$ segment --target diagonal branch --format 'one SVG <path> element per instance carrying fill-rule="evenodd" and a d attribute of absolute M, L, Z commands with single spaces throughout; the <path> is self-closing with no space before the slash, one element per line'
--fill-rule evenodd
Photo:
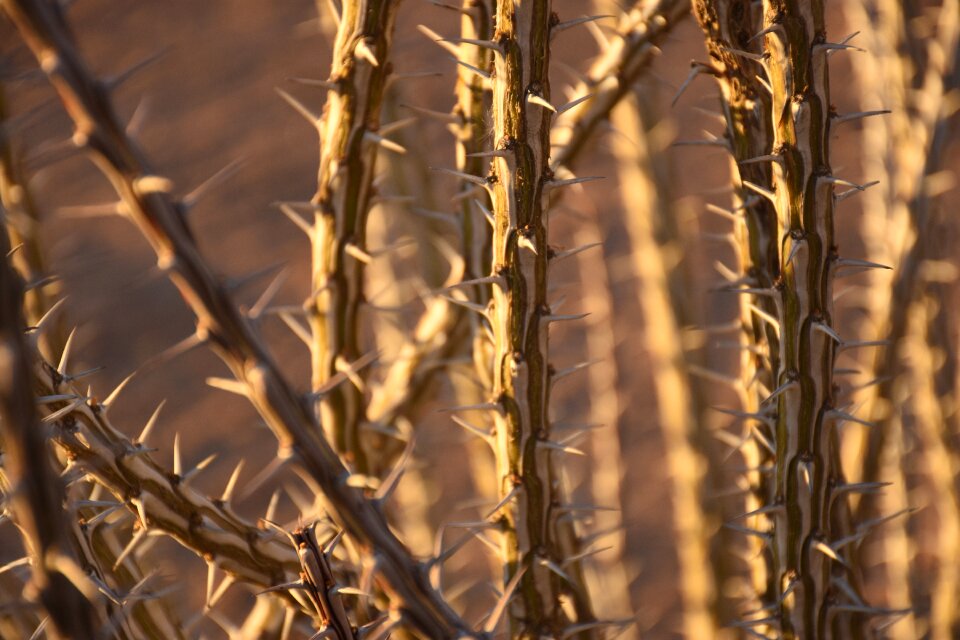
<path fill-rule="evenodd" d="M 75 125 L 74 143 L 88 148 L 124 203 L 127 215 L 137 225 L 157 255 L 158 264 L 176 286 L 197 317 L 197 332 L 233 372 L 249 399 L 279 441 L 281 457 L 295 458 L 323 489 L 338 523 L 376 562 L 385 587 L 410 622 L 430 637 L 445 638 L 474 634 L 429 585 L 425 571 L 388 527 L 378 504 L 366 498 L 362 490 L 348 485 L 350 473 L 323 437 L 305 399 L 298 395 L 282 375 L 245 318 L 237 310 L 226 290 L 202 258 L 182 215 L 183 207 L 169 195 L 169 181 L 153 174 L 141 153 L 127 137 L 116 116 L 103 85 L 92 76 L 61 23 L 45 3 L 28 0 L 3 0 L 2 4 L 58 92 Z"/>

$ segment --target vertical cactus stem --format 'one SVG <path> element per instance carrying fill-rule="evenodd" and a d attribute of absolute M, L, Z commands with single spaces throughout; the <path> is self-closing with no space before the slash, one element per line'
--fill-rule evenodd
<path fill-rule="evenodd" d="M 832 264 L 836 259 L 833 213 L 833 186 L 829 158 L 830 106 L 827 52 L 822 1 L 763 0 L 763 65 L 771 88 L 772 152 L 783 159 L 771 165 L 774 200 L 784 247 L 781 251 L 781 275 L 777 288 L 780 298 L 780 357 L 776 385 L 797 381 L 777 396 L 776 445 L 774 503 L 786 507 L 774 513 L 772 594 L 778 597 L 780 629 L 783 638 L 861 637 L 861 617 L 830 609 L 843 601 L 830 582 L 837 574 L 855 589 L 858 581 L 854 566 L 841 555 L 824 553 L 823 548 L 849 532 L 846 496 L 832 498 L 833 487 L 843 482 L 834 405 L 833 373 L 837 343 L 832 325 Z"/>
<path fill-rule="evenodd" d="M 330 79 L 338 88 L 328 91 L 327 104 L 319 124 L 321 148 L 317 191 L 313 199 L 316 208 L 312 236 L 312 296 L 308 311 L 312 337 L 312 384 L 315 391 L 321 389 L 345 366 L 361 357 L 359 312 L 364 299 L 364 261 L 355 257 L 365 251 L 365 232 L 378 144 L 369 143 L 369 135 L 377 130 L 384 86 L 391 69 L 387 61 L 397 3 L 386 0 L 350 0 L 344 3 L 335 43 Z M 316 411 L 334 448 L 362 474 L 368 471 L 368 462 L 360 438 L 360 426 L 365 420 L 365 402 L 362 391 L 353 384 L 344 384 L 317 399 Z"/>
<path fill-rule="evenodd" d="M 458 64 L 457 72 L 455 116 L 457 120 L 456 164 L 458 170 L 471 175 L 484 175 L 484 159 L 472 155 L 484 151 L 483 145 L 486 132 L 485 114 L 487 110 L 487 87 L 489 83 L 481 76 Z M 478 213 L 470 198 L 461 201 L 462 248 L 466 263 L 464 278 L 469 280 L 483 276 L 489 259 L 490 227 L 486 222 L 478 219 Z M 491 18 L 488 0 L 462 0 L 461 38 L 465 40 L 488 41 L 490 37 Z M 488 70 L 493 52 L 485 47 L 464 42 L 459 45 L 461 54 L 460 59 L 477 68 Z M 469 184 L 463 184 L 461 188 L 468 188 Z"/>
<path fill-rule="evenodd" d="M 705 35 L 712 73 L 721 91 L 721 105 L 726 126 L 726 136 L 732 155 L 734 190 L 734 233 L 737 240 L 741 274 L 751 287 L 771 291 L 780 271 L 776 212 L 771 201 L 752 192 L 744 182 L 769 190 L 771 182 L 771 161 L 754 161 L 770 155 L 772 133 L 769 118 L 770 94 L 756 79 L 762 68 L 751 56 L 738 55 L 732 51 L 756 53 L 759 46 L 760 16 L 750 0 L 694 0 L 694 13 Z M 778 365 L 779 342 L 778 327 L 763 318 L 778 318 L 777 304 L 772 296 L 743 295 L 739 297 L 741 334 L 740 381 L 740 400 L 744 413 L 761 416 L 761 403 L 766 392 L 779 387 L 774 382 Z M 726 609 L 758 610 L 758 600 L 745 594 L 766 592 L 770 572 L 769 556 L 760 537 L 747 537 L 751 589 L 744 589 Z M 756 470 L 745 474 L 751 490 L 738 507 L 748 514 L 768 505 L 771 493 L 767 476 Z M 745 468 L 757 470 L 772 464 L 773 454 L 751 437 L 740 448 Z M 770 524 L 761 524 L 767 516 L 755 516 L 749 524 L 752 529 L 767 530 Z"/>
<path fill-rule="evenodd" d="M 0 206 L 11 245 L 19 248 L 12 257 L 12 264 L 28 282 L 36 282 L 48 275 L 48 263 L 40 233 L 40 215 L 24 174 L 24 168 L 11 139 L 12 122 L 4 88 L 0 82 Z M 35 326 L 55 302 L 58 283 L 54 281 L 47 285 L 30 288 L 25 294 L 24 307 L 25 321 L 31 326 Z M 47 353 L 61 352 L 66 337 L 61 320 L 57 319 L 54 326 L 39 339 Z"/>
<path fill-rule="evenodd" d="M 547 300 L 547 268 L 548 254 L 544 188 L 552 177 L 549 167 L 551 111 L 541 104 L 549 101 L 549 39 L 553 17 L 550 0 L 498 0 L 493 41 L 501 48 L 495 59 L 492 112 L 497 154 L 493 161 L 490 177 L 494 219 L 491 275 L 503 277 L 504 286 L 493 286 L 490 315 L 494 340 L 493 393 L 500 408 L 495 417 L 497 470 L 500 486 L 504 583 L 508 583 L 520 570 L 526 570 L 508 612 L 512 638 L 561 637 L 567 625 L 590 619 L 589 605 L 580 584 L 569 584 L 549 568 L 548 563 L 562 564 L 564 558 L 557 530 L 560 502 L 550 449 L 537 444 L 550 438 L 549 403 L 548 328 L 551 313 Z M 561 603 L 566 598 L 573 600 L 576 619 L 571 621 Z"/>
<path fill-rule="evenodd" d="M 46 439 L 36 410 L 30 372 L 32 356 L 25 339 L 26 328 L 22 313 L 23 283 L 6 258 L 10 250 L 8 237 L 4 229 L 0 228 L 0 364 L 0 438 L 3 442 L 3 472 L 10 486 L 5 498 L 5 505 L 19 528 L 30 556 L 31 578 L 27 590 L 29 597 L 45 609 L 51 619 L 53 636 L 80 639 L 96 637 L 95 629 L 101 624 L 96 607 L 99 597 L 98 591 L 71 555 L 68 519 L 71 515 L 63 509 L 65 495 L 63 483 L 52 467 Z"/>

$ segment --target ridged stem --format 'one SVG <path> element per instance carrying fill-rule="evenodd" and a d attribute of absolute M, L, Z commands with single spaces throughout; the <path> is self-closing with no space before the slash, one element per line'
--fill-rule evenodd
<path fill-rule="evenodd" d="M 394 15 L 399 2 L 388 0 L 348 0 L 343 3 L 329 79 L 337 88 L 327 91 L 327 103 L 318 126 L 321 150 L 317 192 L 313 199 L 316 209 L 312 234 L 312 298 L 307 312 L 313 336 L 312 353 L 313 391 L 319 391 L 335 376 L 362 356 L 360 341 L 360 311 L 364 301 L 364 271 L 366 259 L 366 223 L 369 210 L 378 141 L 379 116 L 385 81 L 390 71 L 388 60 Z M 334 448 L 361 473 L 369 472 L 369 463 L 361 439 L 360 430 L 366 418 L 364 392 L 352 382 L 338 386 L 317 400 L 317 413 Z"/>
<path fill-rule="evenodd" d="M 777 212 L 781 278 L 775 285 L 780 333 L 780 362 L 777 374 L 776 458 L 774 474 L 772 595 L 777 598 L 780 633 L 787 640 L 795 638 L 863 637 L 862 616 L 846 613 L 842 608 L 849 596 L 842 596 L 835 583 L 846 584 L 846 592 L 857 592 L 858 576 L 847 546 L 838 546 L 850 532 L 846 495 L 834 493 L 844 482 L 839 456 L 838 431 L 845 418 L 834 397 L 833 372 L 839 339 L 833 324 L 833 280 L 838 264 L 834 224 L 834 178 L 830 169 L 829 146 L 831 115 L 827 45 L 823 1 L 764 0 L 763 30 L 764 66 L 772 95 L 771 116 L 773 128 L 772 199 Z"/>
<path fill-rule="evenodd" d="M 495 156 L 488 179 L 494 218 L 491 276 L 496 277 L 488 312 L 493 334 L 493 404 L 500 505 L 494 516 L 500 522 L 505 584 L 525 570 L 508 612 L 512 638 L 562 637 L 568 626 L 592 618 L 582 585 L 570 583 L 549 565 L 559 569 L 567 558 L 558 521 L 579 515 L 565 510 L 559 494 L 559 477 L 554 467 L 548 411 L 551 379 L 548 346 L 549 324 L 554 321 L 547 297 L 548 244 L 545 191 L 552 178 L 549 166 L 551 111 L 542 104 L 549 101 L 549 43 L 552 11 L 549 0 L 499 0 L 496 9 L 493 115 Z M 564 610 L 562 599 L 572 601 L 572 617 Z"/>

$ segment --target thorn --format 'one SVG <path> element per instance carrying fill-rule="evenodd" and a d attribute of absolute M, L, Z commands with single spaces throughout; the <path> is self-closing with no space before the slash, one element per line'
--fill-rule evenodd
<path fill-rule="evenodd" d="M 564 250 L 552 253 L 549 257 L 551 264 L 561 261 L 565 258 L 573 256 L 592 248 L 602 246 L 604 242 L 593 242 L 576 247 L 568 250 Z"/>
<path fill-rule="evenodd" d="M 353 243 L 346 243 L 344 246 L 344 253 L 365 264 L 369 265 L 373 260 L 373 256 L 368 253 Z"/>
<path fill-rule="evenodd" d="M 283 202 L 275 203 L 283 214 L 309 237 L 312 237 L 314 229 L 312 225 L 305 220 L 289 203 Z"/>
<path fill-rule="evenodd" d="M 742 180 L 741 182 L 743 186 L 762 196 L 774 204 L 776 204 L 776 197 L 773 191 L 765 188 L 746 180 Z"/>
<path fill-rule="evenodd" d="M 179 432 L 177 432 L 174 437 L 173 450 L 173 474 L 177 477 L 182 477 L 182 467 Z"/>
<path fill-rule="evenodd" d="M 492 74 L 482 70 L 472 65 L 462 61 L 454 57 L 453 59 L 458 65 L 463 67 L 474 73 L 484 79 L 488 80 L 492 78 Z"/>
<path fill-rule="evenodd" d="M 278 314 L 280 318 L 290 329 L 306 346 L 311 347 L 312 345 L 312 337 L 309 329 L 307 328 L 301 323 L 290 313 L 286 311 L 282 311 Z"/>
<path fill-rule="evenodd" d="M 762 54 L 757 54 L 742 50 L 729 47 L 720 47 L 724 50 L 732 54 L 757 62 L 762 63 L 766 58 L 766 56 Z"/>
<path fill-rule="evenodd" d="M 430 167 L 431 170 L 450 175 L 479 186 L 485 187 L 487 186 L 487 182 L 486 178 L 475 176 L 474 175 L 459 171 L 442 167 Z"/>
<path fill-rule="evenodd" d="M 232 472 L 230 477 L 220 498 L 220 501 L 225 505 L 230 506 L 236 486 L 245 461 L 241 459 Z"/>
<path fill-rule="evenodd" d="M 579 320 L 590 316 L 589 311 L 584 313 L 574 314 L 549 314 L 540 316 L 540 320 L 547 323 L 573 321 Z"/>
<path fill-rule="evenodd" d="M 321 121 L 321 117 L 313 112 L 302 103 L 284 90 L 279 88 L 275 88 L 278 94 L 292 107 L 309 122 L 315 128 L 319 128 Z"/>
<path fill-rule="evenodd" d="M 499 276 L 487 276 L 464 281 L 445 287 L 436 291 L 438 293 L 446 291 L 449 291 L 463 287 L 471 287 L 476 285 L 491 284 L 498 284 L 502 283 L 504 279 Z"/>
<path fill-rule="evenodd" d="M 551 104 L 541 96 L 537 94 L 532 92 L 528 92 L 526 98 L 527 103 L 535 104 L 552 112 L 556 113 L 557 109 Z"/>
<path fill-rule="evenodd" d="M 401 145 L 384 137 L 381 135 L 367 130 L 363 135 L 365 141 L 383 147 L 383 148 L 401 155 L 407 154 L 407 149 Z"/>
<path fill-rule="evenodd" d="M 596 94 L 589 93 L 581 97 L 573 100 L 562 105 L 556 109 L 557 116 L 560 116 L 573 109 L 593 97 Z"/>
<path fill-rule="evenodd" d="M 244 164 L 244 160 L 240 159 L 231 162 L 208 178 L 180 200 L 187 209 L 193 208 L 202 197 L 208 193 L 211 189 L 228 180 L 232 177 L 237 174 Z"/>
<path fill-rule="evenodd" d="M 551 37 L 573 27 L 607 18 L 615 18 L 616 16 L 609 14 L 603 14 L 601 15 L 596 15 L 586 16 L 558 23 L 551 27 Z"/>
<path fill-rule="evenodd" d="M 265 513 L 264 521 L 271 522 L 275 516 L 279 501 L 280 495 L 280 489 L 273 491 Z"/>
<path fill-rule="evenodd" d="M 412 457 L 415 439 L 412 433 L 412 427 L 408 424 L 406 429 L 408 440 L 403 452 L 388 476 L 374 493 L 373 499 L 381 503 L 386 502 L 397 488 Z"/>
<path fill-rule="evenodd" d="M 891 114 L 891 110 L 885 109 L 880 110 L 875 110 L 858 112 L 835 116 L 832 118 L 832 122 L 837 124 L 854 120 L 881 115 Z M 849 47 L 853 49 L 857 47 Z"/>
<path fill-rule="evenodd" d="M 380 65 L 375 55 L 367 43 L 367 39 L 359 39 L 354 50 L 355 54 L 360 58 L 367 61 L 372 67 L 379 67 Z"/>
<path fill-rule="evenodd" d="M 772 33 L 782 28 L 782 26 L 778 24 L 775 24 L 771 26 L 764 29 L 756 34 L 750 38 L 747 42 L 750 43 L 770 33 Z"/>
<path fill-rule="evenodd" d="M 337 83 L 325 80 L 314 79 L 298 77 L 291 77 L 286 80 L 307 86 L 318 87 L 330 91 L 340 91 Z"/>
<path fill-rule="evenodd" d="M 881 264 L 864 260 L 841 258 L 835 261 L 836 265 L 841 268 L 846 267 L 850 267 L 862 269 L 877 269 L 892 270 L 891 266 Z"/>
<path fill-rule="evenodd" d="M 466 411 L 495 411 L 499 413 L 503 410 L 500 404 L 495 402 L 488 402 L 469 405 L 463 405 L 447 408 L 438 409 L 437 411 L 443 413 L 448 413 Z"/>
<path fill-rule="evenodd" d="M 761 406 L 769 403 L 781 395 L 789 389 L 798 385 L 799 383 L 795 378 L 782 384 L 769 395 L 760 402 Z"/>
<path fill-rule="evenodd" d="M 454 415 L 450 417 L 454 423 L 488 442 L 492 442 L 492 432 L 476 426 L 459 417 L 459 416 Z"/>
<path fill-rule="evenodd" d="M 813 548 L 819 551 L 834 561 L 849 569 L 848 565 L 836 552 L 831 546 L 822 541 L 817 540 L 813 545 Z"/>
<path fill-rule="evenodd" d="M 877 427 L 876 423 L 870 422 L 856 417 L 848 413 L 838 409 L 830 409 L 827 413 L 834 416 L 842 421 L 847 421 L 856 423 L 868 427 Z"/>
<path fill-rule="evenodd" d="M 491 227 L 495 227 L 495 218 L 490 210 L 479 200 L 474 200 L 474 202 L 477 207 L 491 226 Z"/>
<path fill-rule="evenodd" d="M 338 363 L 337 368 L 337 373 L 329 378 L 322 386 L 311 392 L 309 398 L 314 401 L 325 396 L 349 379 L 359 390 L 364 384 L 357 374 L 369 365 L 376 361 L 380 354 L 376 349 L 365 354 L 352 363 L 343 366 Z"/>
<path fill-rule="evenodd" d="M 526 566 L 521 566 L 517 571 L 505 588 L 502 595 L 489 615 L 483 628 L 484 633 L 491 635 L 498 625 L 501 618 L 510 600 L 513 596 L 527 568 Z"/>
<path fill-rule="evenodd" d="M 163 400 L 159 404 L 150 417 L 140 434 L 134 442 L 136 444 L 143 444 L 152 431 L 158 420 L 159 415 L 167 400 Z"/>
<path fill-rule="evenodd" d="M 834 195 L 835 202 L 840 202 L 852 196 L 857 195 L 869 188 L 875 186 L 881 182 L 876 180 L 855 187 L 846 191 Z"/>
<path fill-rule="evenodd" d="M 585 452 L 574 447 L 548 440 L 539 440 L 535 443 L 537 447 L 570 454 L 574 455 L 585 456 Z"/>
<path fill-rule="evenodd" d="M 828 325 L 822 322 L 812 322 L 812 328 L 821 332 L 828 336 L 835 341 L 838 345 L 843 343 L 842 339 L 837 332 Z"/>
<path fill-rule="evenodd" d="M 217 377 L 208 377 L 205 381 L 209 386 L 245 397 L 248 397 L 248 389 L 246 384 L 237 380 Z"/>
<path fill-rule="evenodd" d="M 264 267 L 242 276 L 228 278 L 224 284 L 229 291 L 236 291 L 257 280 L 264 276 L 281 271 L 285 267 L 283 262 L 268 265 Z"/>
<path fill-rule="evenodd" d="M 844 351 L 848 349 L 867 347 L 884 347 L 892 345 L 892 341 L 888 340 L 875 340 L 871 341 L 855 341 L 845 342 L 839 345 L 838 351 Z"/>
<path fill-rule="evenodd" d="M 75 327 L 70 333 L 64 345 L 59 363 L 57 367 L 57 372 L 62 376 L 66 376 L 66 370 L 69 363 L 69 359 L 72 351 L 73 344 L 77 329 Z"/>
<path fill-rule="evenodd" d="M 557 188 L 590 182 L 605 179 L 605 176 L 588 176 L 586 177 L 574 178 L 557 180 L 557 179 L 551 180 L 546 184 L 552 188 Z"/>
<path fill-rule="evenodd" d="M 259 319 L 265 310 L 276 295 L 280 288 L 287 278 L 288 272 L 284 269 L 278 273 L 247 313 L 248 317 L 253 320 Z"/>
<path fill-rule="evenodd" d="M 100 403 L 101 406 L 105 412 L 112 406 L 120 394 L 137 373 L 136 371 L 129 375 L 117 385 L 117 386 L 108 396 L 105 400 Z"/>
<path fill-rule="evenodd" d="M 425 116 L 445 123 L 452 124 L 459 123 L 461 119 L 452 113 L 433 110 L 417 106 L 406 104 L 401 104 L 400 106 L 408 109 Z"/>
<path fill-rule="evenodd" d="M 782 163 L 783 160 L 781 156 L 776 154 L 770 154 L 766 155 L 763 155 L 752 158 L 737 161 L 739 165 L 753 164 L 767 162 L 773 162 Z"/>
<path fill-rule="evenodd" d="M 134 550 L 137 545 L 147 536 L 147 529 L 145 523 L 145 517 L 141 517 L 141 525 L 134 534 L 130 541 L 118 556 L 113 566 L 113 570 L 116 570 L 123 562 Z"/>
<path fill-rule="evenodd" d="M 519 494 L 523 487 L 523 485 L 518 483 L 514 485 L 512 489 L 487 513 L 483 517 L 484 520 L 490 520 L 492 516 L 498 512 Z"/>
<path fill-rule="evenodd" d="M 47 424 L 54 422 L 74 411 L 85 403 L 85 398 L 78 398 L 78 399 L 54 412 L 44 417 L 41 421 L 42 423 Z"/>
<path fill-rule="evenodd" d="M 505 158 L 510 157 L 510 153 L 505 150 L 492 150 L 490 151 L 486 151 L 474 153 L 466 154 L 466 158 Z"/>
<path fill-rule="evenodd" d="M 500 45 L 494 41 L 465 38 L 447 38 L 441 40 L 453 44 L 468 44 L 490 50 L 496 53 L 500 53 L 501 49 Z M 457 55 L 460 53 L 459 50 L 455 50 Z"/>
<path fill-rule="evenodd" d="M 723 527 L 747 535 L 757 537 L 768 543 L 772 540 L 772 536 L 768 533 L 759 530 L 741 526 L 729 522 L 723 524 Z"/>
<path fill-rule="evenodd" d="M 487 307 L 482 304 L 473 302 L 469 300 L 461 299 L 441 294 L 439 295 L 447 301 L 465 308 L 484 316 L 486 316 Z"/>
<path fill-rule="evenodd" d="M 169 48 L 165 48 L 150 55 L 123 71 L 113 76 L 104 79 L 103 84 L 107 91 L 113 91 L 140 71 L 152 64 L 164 56 L 169 50 Z"/>
<path fill-rule="evenodd" d="M 461 53 L 458 46 L 455 45 L 450 41 L 444 38 L 425 25 L 419 24 L 416 29 L 430 39 L 436 44 L 457 59 Z"/>
<path fill-rule="evenodd" d="M 74 219 L 103 217 L 126 214 L 128 210 L 122 201 L 112 202 L 99 204 L 61 207 L 56 210 L 57 214 L 65 218 Z"/>
<path fill-rule="evenodd" d="M 675 106 L 686 90 L 699 75 L 710 72 L 710 67 L 701 63 L 693 62 L 691 65 L 691 69 L 687 77 L 681 85 L 671 101 L 671 107 Z"/>

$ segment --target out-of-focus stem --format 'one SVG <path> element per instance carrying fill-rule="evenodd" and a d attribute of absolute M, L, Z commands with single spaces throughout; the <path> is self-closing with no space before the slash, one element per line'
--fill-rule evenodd
<path fill-rule="evenodd" d="M 657 178 L 653 155 L 658 153 L 639 115 L 642 107 L 636 100 L 625 100 L 613 113 L 613 124 L 623 135 L 614 138 L 614 153 L 617 158 L 627 232 L 630 240 L 632 264 L 637 277 L 650 370 L 657 400 L 658 418 L 663 436 L 671 484 L 675 539 L 679 566 L 679 588 L 683 604 L 683 636 L 691 638 L 715 638 L 717 634 L 715 603 L 717 587 L 709 551 L 709 531 L 702 505 L 702 482 L 707 466 L 704 449 L 707 441 L 700 424 L 703 414 L 702 397 L 693 391 L 682 341 L 682 327 L 694 325 L 687 308 L 689 301 L 679 297 L 683 287 L 682 267 L 677 262 L 684 249 L 673 211 L 662 190 L 665 183 Z"/>
<path fill-rule="evenodd" d="M 864 194 L 862 233 L 870 261 L 895 267 L 893 272 L 872 270 L 864 303 L 868 320 L 861 339 L 889 341 L 877 351 L 866 376 L 867 388 L 858 395 L 875 426 L 857 434 L 850 449 L 865 482 L 883 481 L 895 484 L 894 496 L 906 493 L 906 469 L 923 469 L 924 483 L 940 491 L 953 486 L 942 477 L 957 472 L 949 454 L 949 426 L 956 418 L 939 408 L 950 404 L 945 395 L 942 403 L 930 402 L 930 384 L 948 394 L 951 384 L 935 383 L 930 353 L 948 354 L 953 351 L 943 333 L 922 327 L 929 299 L 938 297 L 938 285 L 924 277 L 935 266 L 937 238 L 944 226 L 936 200 L 934 175 L 942 169 L 952 95 L 958 93 L 958 38 L 960 34 L 960 2 L 945 0 L 936 9 L 922 2 L 877 0 L 867 3 L 844 3 L 851 23 L 867 30 L 869 56 L 858 57 L 862 77 L 874 79 L 863 83 L 861 110 L 885 108 L 891 113 L 864 121 L 865 171 L 881 185 Z M 889 524 L 880 546 L 863 548 L 868 564 L 875 551 L 890 606 L 916 609 L 890 627 L 891 637 L 916 638 L 920 626 L 914 624 L 929 615 L 931 638 L 948 638 L 960 627 L 960 613 L 945 602 L 956 601 L 956 526 L 960 513 L 952 490 L 934 497 L 937 524 L 936 569 L 925 575 L 919 563 L 896 562 L 896 557 L 910 557 L 918 542 L 910 539 L 905 517 Z M 863 521 L 884 514 L 892 507 L 907 508 L 906 502 L 891 505 L 891 497 L 867 495 L 859 502 L 858 515 Z M 914 433 L 923 446 L 907 448 L 902 439 Z M 931 600 L 930 610 L 921 603 Z M 892 452 L 903 452 L 902 460 Z"/>
<path fill-rule="evenodd" d="M 40 236 L 40 217 L 11 140 L 11 120 L 4 88 L 0 82 L 0 201 L 10 242 L 13 247 L 19 247 L 12 257 L 13 266 L 19 271 L 27 283 L 38 283 L 44 278 L 50 275 L 45 252 Z M 25 292 L 24 316 L 28 325 L 33 326 L 40 320 L 56 299 L 56 283 L 52 282 L 45 285 L 35 286 Z M 61 325 L 50 330 L 43 338 L 43 346 L 49 354 L 62 352 L 65 337 Z"/>
<path fill-rule="evenodd" d="M 921 451 L 926 478 L 923 504 L 929 504 L 936 514 L 938 526 L 935 535 L 935 543 L 930 550 L 936 559 L 936 565 L 931 574 L 919 571 L 912 583 L 920 588 L 913 598 L 914 607 L 921 600 L 929 603 L 929 637 L 933 640 L 948 640 L 955 637 L 960 630 L 960 614 L 957 610 L 957 604 L 960 600 L 960 503 L 957 496 L 956 480 L 960 475 L 960 454 L 950 448 L 948 425 L 952 422 L 945 412 L 946 404 L 936 382 L 939 358 L 948 357 L 930 334 L 934 331 L 934 315 L 944 312 L 942 299 L 931 296 L 917 307 L 916 317 L 911 318 L 912 335 L 915 346 L 907 351 L 910 368 L 910 397 L 914 406 L 915 428 Z"/>
<path fill-rule="evenodd" d="M 0 434 L 3 440 L 3 468 L 10 486 L 5 501 L 22 535 L 31 560 L 32 577 L 29 586 L 32 596 L 43 606 L 50 618 L 56 637 L 94 640 L 100 622 L 94 603 L 99 594 L 71 555 L 68 533 L 69 511 L 64 510 L 64 491 L 61 481 L 52 468 L 47 442 L 36 412 L 34 395 L 31 386 L 31 353 L 25 341 L 26 325 L 22 316 L 23 284 L 6 257 L 11 248 L 6 232 L 0 228 Z"/>
<path fill-rule="evenodd" d="M 313 252 L 312 295 L 308 316 L 313 336 L 312 355 L 313 387 L 317 392 L 335 376 L 361 357 L 360 335 L 361 331 L 360 312 L 364 299 L 364 269 L 366 260 L 366 221 L 369 210 L 377 147 L 384 142 L 377 133 L 384 84 L 390 71 L 388 60 L 394 15 L 399 2 L 387 0 L 349 0 L 343 3 L 329 80 L 335 87 L 327 91 L 327 103 L 318 125 L 321 150 L 317 192 L 313 199 L 316 209 L 311 239 Z M 317 413 L 335 449 L 361 473 L 368 473 L 368 463 L 360 432 L 366 413 L 363 389 L 352 383 L 340 385 L 316 400 Z"/>
<path fill-rule="evenodd" d="M 614 311 L 608 269 L 600 249 L 578 253 L 580 279 L 591 284 L 582 288 L 582 304 L 591 311 L 586 332 L 587 360 L 592 363 L 585 373 L 589 376 L 590 424 L 601 427 L 592 429 L 589 441 L 592 462 L 589 480 L 590 494 L 595 503 L 614 507 L 609 512 L 597 514 L 594 525 L 598 531 L 610 532 L 597 539 L 594 544 L 608 549 L 583 567 L 590 593 L 603 593 L 605 597 L 593 601 L 595 613 L 599 619 L 615 620 L 629 616 L 633 610 L 630 595 L 630 584 L 636 576 L 636 569 L 626 556 L 626 534 L 622 512 L 625 465 L 619 427 L 622 407 L 619 396 L 619 371 L 615 357 Z M 578 247 L 599 241 L 599 229 L 595 226 L 578 230 L 575 240 Z M 622 631 L 622 640 L 636 640 L 639 636 L 634 625 Z"/>
<path fill-rule="evenodd" d="M 613 109 L 649 68 L 658 50 L 658 46 L 690 12 L 690 0 L 655 0 L 651 2 L 638 2 L 620 17 L 615 34 L 606 48 L 592 65 L 583 81 L 579 83 L 573 95 L 575 99 L 590 95 L 589 99 L 574 111 L 569 120 L 558 127 L 553 143 L 556 150 L 550 164 L 556 170 L 565 167 L 569 169 L 601 123 L 608 119 Z"/>
<path fill-rule="evenodd" d="M 772 135 L 769 116 L 770 95 L 756 78 L 763 71 L 759 64 L 732 50 L 758 53 L 759 44 L 752 35 L 760 29 L 759 14 L 750 0 L 694 0 L 694 13 L 704 32 L 710 60 L 708 71 L 716 80 L 722 96 L 721 105 L 726 127 L 725 140 L 731 153 L 734 194 L 732 213 L 733 231 L 738 247 L 739 272 L 745 286 L 770 291 L 779 274 L 776 213 L 772 202 L 750 191 L 745 182 L 770 190 L 771 174 L 769 163 L 755 161 L 770 152 Z M 770 424 L 774 408 L 761 403 L 776 386 L 774 382 L 778 365 L 779 339 L 777 327 L 767 320 L 778 314 L 772 297 L 745 293 L 739 295 L 740 351 L 739 385 L 736 390 L 745 418 L 740 443 L 740 452 L 745 467 L 744 478 L 750 490 L 738 504 L 741 513 L 752 513 L 771 502 L 770 481 L 761 470 L 772 465 L 773 454 L 768 443 L 774 439 Z M 758 610 L 759 600 L 752 594 L 763 594 L 767 588 L 770 556 L 759 537 L 751 536 L 746 541 L 750 583 L 746 589 L 736 589 L 732 598 L 739 612 Z M 761 514 L 738 522 L 757 531 L 769 528 L 767 517 Z"/>

